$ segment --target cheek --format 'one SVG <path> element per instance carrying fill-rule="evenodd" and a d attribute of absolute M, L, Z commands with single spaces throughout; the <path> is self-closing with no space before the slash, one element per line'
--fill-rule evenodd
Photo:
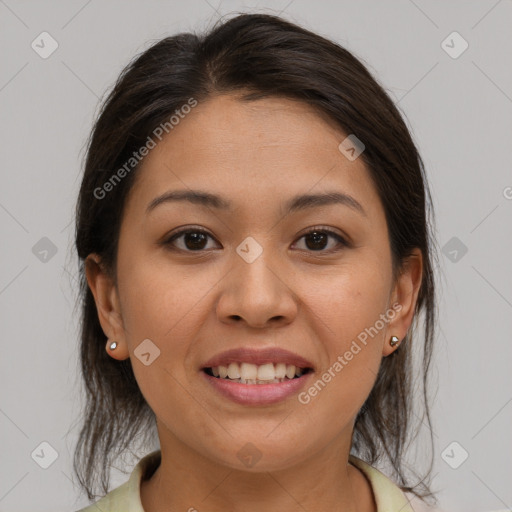
<path fill-rule="evenodd" d="M 321 341 L 326 353 L 326 358 L 317 378 L 310 392 L 313 406 L 335 413 L 334 417 L 342 423 L 355 415 L 366 399 L 372 388 L 382 359 L 382 349 L 387 323 L 381 320 L 381 315 L 385 314 L 389 290 L 387 278 L 381 266 L 374 260 L 361 258 L 359 263 L 352 266 L 346 272 L 342 271 L 319 282 L 312 288 L 316 291 L 308 296 L 308 309 L 312 310 L 315 325 L 313 329 L 317 338 Z"/>
<path fill-rule="evenodd" d="M 389 285 L 388 278 L 378 262 L 371 258 L 358 258 L 360 262 L 350 262 L 343 268 L 338 268 L 333 272 L 313 278 L 309 277 L 303 280 L 303 286 L 299 294 L 306 299 L 308 307 L 312 310 L 316 319 L 316 330 L 321 329 L 317 338 L 322 339 L 322 332 L 326 340 L 330 340 L 329 347 L 336 349 L 336 356 L 354 339 L 362 332 L 374 325 L 386 308 L 389 291 Z"/>
<path fill-rule="evenodd" d="M 171 402 L 173 410 L 177 409 L 184 411 L 190 408 L 190 395 L 183 390 L 188 388 L 190 375 L 186 366 L 188 355 L 204 320 L 204 309 L 200 300 L 207 290 L 196 280 L 184 279 L 182 275 L 176 278 L 179 269 L 171 269 L 170 265 L 156 264 L 153 260 L 151 264 L 142 263 L 124 265 L 124 271 L 119 271 L 119 282 L 124 284 L 120 293 L 126 338 L 130 353 L 134 374 L 141 392 L 152 409 L 169 429 L 175 428 L 174 422 L 166 410 Z M 148 366 L 140 354 L 150 352 Z M 151 340 L 144 352 L 141 349 L 143 340 Z"/>
<path fill-rule="evenodd" d="M 194 272 L 193 266 L 180 266 L 172 265 L 162 256 L 149 258 L 133 253 L 119 264 L 119 278 L 123 317 L 128 335 L 134 343 L 139 339 L 149 338 L 153 337 L 163 343 L 171 339 L 187 325 L 194 322 L 194 317 L 200 310 L 200 300 L 214 284 L 214 278 L 209 286 L 208 279 L 198 279 L 197 270 Z"/>
<path fill-rule="evenodd" d="M 223 274 L 211 268 L 200 271 L 197 265 L 171 265 L 168 258 L 160 254 L 158 257 L 147 258 L 134 252 L 119 264 L 120 295 L 126 336 L 135 375 L 140 387 L 148 402 L 165 403 L 172 396 L 172 400 L 177 403 L 184 399 L 182 386 L 188 386 L 197 369 L 192 367 L 192 353 L 201 334 L 201 330 L 211 314 L 211 303 L 208 295 L 213 289 Z M 140 352 L 141 341 L 150 339 L 156 345 L 155 352 L 159 355 L 149 367 L 142 364 L 137 356 Z M 182 404 L 186 407 L 186 401 Z"/>

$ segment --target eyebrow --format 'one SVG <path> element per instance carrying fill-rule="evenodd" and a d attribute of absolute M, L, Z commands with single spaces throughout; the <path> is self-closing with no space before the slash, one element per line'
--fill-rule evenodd
<path fill-rule="evenodd" d="M 367 218 L 367 214 L 362 205 L 353 197 L 347 194 L 336 191 L 331 191 L 319 194 L 306 194 L 295 196 L 285 203 L 284 207 L 285 215 L 310 208 L 337 204 L 341 204 L 347 206 Z M 150 213 L 158 206 L 164 203 L 186 201 L 190 203 L 222 210 L 229 210 L 233 207 L 231 202 L 217 195 L 198 190 L 177 190 L 173 191 L 169 191 L 153 199 L 147 207 L 146 214 Z"/>

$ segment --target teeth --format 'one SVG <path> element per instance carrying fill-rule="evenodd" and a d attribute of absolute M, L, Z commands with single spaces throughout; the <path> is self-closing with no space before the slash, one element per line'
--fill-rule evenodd
<path fill-rule="evenodd" d="M 258 369 L 257 365 L 246 363 L 242 363 L 240 366 L 240 377 L 246 380 L 246 381 L 250 380 L 254 380 L 257 379 Z M 231 363 L 237 365 L 238 367 L 237 363 Z"/>
<path fill-rule="evenodd" d="M 295 367 L 292 365 L 287 365 L 286 368 L 286 376 L 290 379 L 294 378 L 295 374 Z"/>
<path fill-rule="evenodd" d="M 227 370 L 228 377 L 231 379 L 237 379 L 241 377 L 238 364 L 234 363 L 230 363 Z"/>
<path fill-rule="evenodd" d="M 277 363 L 279 364 L 275 365 L 275 378 L 280 379 L 284 378 L 286 375 L 286 364 L 282 363 Z"/>
<path fill-rule="evenodd" d="M 257 376 L 258 380 L 262 380 L 267 381 L 273 380 L 275 377 L 275 373 L 274 366 L 271 362 L 266 364 L 262 365 L 257 368 Z"/>
<path fill-rule="evenodd" d="M 304 373 L 304 369 L 291 365 L 287 365 L 283 363 L 268 363 L 261 365 L 257 365 L 243 362 L 241 363 L 232 362 L 227 366 L 220 366 L 211 368 L 213 375 L 220 378 L 233 380 L 247 384 L 257 384 L 274 383 L 292 379 L 295 377 L 299 377 Z"/>
<path fill-rule="evenodd" d="M 226 366 L 219 366 L 218 369 L 219 374 L 220 378 L 226 378 L 228 374 L 228 370 Z"/>

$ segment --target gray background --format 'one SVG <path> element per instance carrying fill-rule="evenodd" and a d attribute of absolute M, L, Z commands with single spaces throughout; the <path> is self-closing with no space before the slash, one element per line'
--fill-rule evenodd
<path fill-rule="evenodd" d="M 492 511 L 512 508 L 512 467 L 511 404 L 512 254 L 512 181 L 510 148 L 512 139 L 511 1 L 323 1 L 287 0 L 271 2 L 248 2 L 213 0 L 165 1 L 84 1 L 48 2 L 0 0 L 0 44 L 3 60 L 0 68 L 1 152 L 0 222 L 3 246 L 0 273 L 1 355 L 0 392 L 0 511 L 36 511 L 75 510 L 87 503 L 75 487 L 71 464 L 81 406 L 77 364 L 76 260 L 73 251 L 73 211 L 78 189 L 84 145 L 101 98 L 130 59 L 158 39 L 180 31 L 203 30 L 220 16 L 236 11 L 256 11 L 278 14 L 338 41 L 358 56 L 399 104 L 426 164 L 438 222 L 436 235 L 440 249 L 440 323 L 435 364 L 438 390 L 433 409 L 436 448 L 433 487 L 439 491 L 440 507 L 449 511 Z M 30 45 L 45 30 L 59 43 L 56 51 L 44 60 Z M 46 441 L 58 452 L 58 459 L 45 470 L 30 455 Z M 462 41 L 449 35 L 456 30 L 470 46 L 455 59 L 444 50 L 460 53 Z M 119 472 L 112 484 L 124 483 L 128 475 Z M 464 449 L 470 456 L 456 469 L 450 467 L 463 459 Z"/>

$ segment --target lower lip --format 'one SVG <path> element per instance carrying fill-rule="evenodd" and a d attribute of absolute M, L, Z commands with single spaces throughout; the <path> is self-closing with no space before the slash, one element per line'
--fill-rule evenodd
<path fill-rule="evenodd" d="M 224 396 L 239 404 L 257 406 L 277 403 L 295 394 L 304 386 L 312 374 L 311 371 L 297 378 L 279 383 L 259 384 L 245 384 L 215 377 L 210 376 L 206 372 L 200 371 L 214 389 Z"/>

